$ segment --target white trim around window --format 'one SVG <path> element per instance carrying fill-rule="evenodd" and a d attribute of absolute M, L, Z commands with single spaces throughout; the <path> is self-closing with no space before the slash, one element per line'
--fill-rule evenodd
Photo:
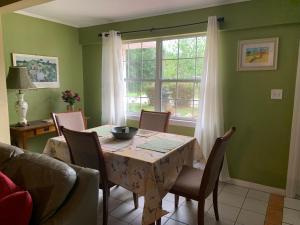
<path fill-rule="evenodd" d="M 130 95 L 126 95 L 128 99 L 135 98 L 140 99 L 140 107 L 142 110 L 142 99 L 146 98 L 142 94 L 142 88 L 143 82 L 155 82 L 155 95 L 150 98 L 146 96 L 149 100 L 154 100 L 154 105 L 152 105 L 155 111 L 162 111 L 163 100 L 167 100 L 172 102 L 172 109 L 176 112 L 177 116 L 172 115 L 170 121 L 170 125 L 190 127 L 195 127 L 196 120 L 194 116 L 198 110 L 197 105 L 199 101 L 195 93 L 195 91 L 201 81 L 197 70 L 199 61 L 205 57 L 200 55 L 198 51 L 197 45 L 199 37 L 206 37 L 205 33 L 196 33 L 198 34 L 193 34 L 165 37 L 127 41 L 123 41 L 123 45 L 128 49 L 129 49 L 130 44 L 137 44 L 141 43 L 141 53 L 143 50 L 143 43 L 150 42 L 156 42 L 155 46 L 156 56 L 154 60 L 155 62 L 155 77 L 149 79 L 144 77 L 143 72 L 143 52 L 141 58 L 141 76 L 137 78 L 133 78 L 129 76 L 129 68 L 130 58 L 123 57 L 123 62 L 126 69 L 126 81 L 129 85 L 138 82 L 141 86 L 140 91 L 140 96 L 131 97 Z M 187 38 L 196 38 L 196 48 L 193 56 L 189 57 L 180 57 L 179 50 L 179 42 L 178 40 L 177 54 L 177 58 L 163 58 L 163 41 L 184 39 Z M 179 74 L 178 64 L 184 60 L 195 60 L 194 67 L 195 71 L 193 77 L 185 78 L 185 74 Z M 176 77 L 172 78 L 163 78 L 163 64 L 167 61 L 173 61 L 177 63 Z M 169 98 L 162 98 L 162 85 L 167 83 L 173 83 L 176 87 L 176 92 L 175 97 Z M 178 103 L 183 104 L 191 104 L 192 113 L 190 117 L 179 117 L 180 113 L 177 112 Z M 189 84 L 192 85 L 192 97 L 188 98 L 182 98 L 179 94 L 179 87 Z M 127 112 L 127 118 L 131 120 L 139 120 L 139 112 L 134 113 L 133 112 Z"/>

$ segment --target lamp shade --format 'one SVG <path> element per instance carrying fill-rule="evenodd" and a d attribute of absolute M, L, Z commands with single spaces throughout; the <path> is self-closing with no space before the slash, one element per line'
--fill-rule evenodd
<path fill-rule="evenodd" d="M 18 90 L 25 89 L 32 89 L 37 87 L 32 83 L 32 82 L 30 79 L 27 68 L 25 67 L 21 67 L 15 66 L 9 68 L 9 72 L 7 78 L 7 88 L 10 89 L 20 89 Z"/>

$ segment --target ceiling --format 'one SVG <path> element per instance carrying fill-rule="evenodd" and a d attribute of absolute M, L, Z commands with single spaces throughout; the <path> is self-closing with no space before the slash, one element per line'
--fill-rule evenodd
<path fill-rule="evenodd" d="M 76 27 L 84 27 L 108 23 L 132 19 L 164 14 L 181 11 L 203 8 L 220 5 L 246 1 L 248 0 L 55 0 L 43 4 L 25 9 L 21 11 L 16 11 L 19 13 L 56 22 Z"/>

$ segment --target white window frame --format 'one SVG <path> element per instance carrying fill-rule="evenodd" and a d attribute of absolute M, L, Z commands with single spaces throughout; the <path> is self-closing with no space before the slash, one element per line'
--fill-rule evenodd
<path fill-rule="evenodd" d="M 163 64 L 162 55 L 162 45 L 163 41 L 168 40 L 176 39 L 191 38 L 201 36 L 206 36 L 206 33 L 192 33 L 194 34 L 189 34 L 170 36 L 154 38 L 140 39 L 130 40 L 126 40 L 121 44 L 130 44 L 140 42 L 147 42 L 156 41 L 156 65 L 155 88 L 155 97 L 157 97 L 154 105 L 155 111 L 161 111 L 161 100 L 162 102 L 161 93 L 161 86 L 163 82 L 192 82 L 188 79 L 174 79 L 162 80 L 162 62 Z M 170 124 L 176 126 L 195 127 L 196 119 L 192 117 L 190 118 L 174 116 L 170 116 Z M 140 117 L 140 113 L 126 112 L 127 116 L 127 119 L 139 121 Z M 146 81 L 155 81 L 153 80 L 149 80 L 142 78 L 138 80 L 141 82 Z M 131 79 L 127 81 L 135 81 Z M 199 79 L 199 83 L 201 83 L 201 79 Z M 191 101 L 195 101 L 193 98 Z M 176 97 L 175 103 L 177 99 Z M 178 69 L 177 72 L 178 75 Z"/>

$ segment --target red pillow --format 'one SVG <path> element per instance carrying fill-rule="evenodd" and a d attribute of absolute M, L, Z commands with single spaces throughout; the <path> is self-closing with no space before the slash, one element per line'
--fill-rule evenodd
<path fill-rule="evenodd" d="M 28 191 L 24 191 L 10 180 L 7 176 L 0 172 L 0 225 L 28 225 L 31 217 L 33 201 Z"/>
<path fill-rule="evenodd" d="M 0 173 L 0 199 L 1 199 L 6 196 L 14 192 L 21 191 L 22 189 L 16 185 L 5 175 L 1 172 Z"/>
<path fill-rule="evenodd" d="M 11 194 L 7 196 L 2 198 L 0 201 L 0 224 L 3 225 L 28 225 L 31 217 L 32 209 L 32 200 L 30 194 L 26 191 L 19 191 Z"/>

